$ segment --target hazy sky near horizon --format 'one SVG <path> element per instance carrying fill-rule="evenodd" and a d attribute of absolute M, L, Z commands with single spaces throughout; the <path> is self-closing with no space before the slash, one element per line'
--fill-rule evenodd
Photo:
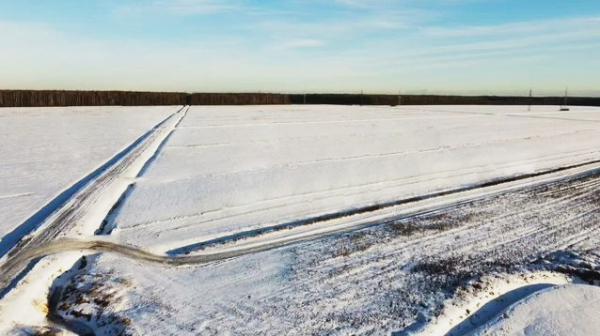
<path fill-rule="evenodd" d="M 568 86 L 572 92 L 600 95 L 600 2 L 596 0 L 285 0 L 145 0 L 0 0 L 0 89 L 96 89 L 188 91 L 351 92 L 434 92 L 457 93 L 480 92 L 525 94 L 531 86 L 536 93 L 556 93 Z"/>

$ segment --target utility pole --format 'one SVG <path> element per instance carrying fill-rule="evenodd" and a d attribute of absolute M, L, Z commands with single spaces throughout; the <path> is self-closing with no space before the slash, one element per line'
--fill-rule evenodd
<path fill-rule="evenodd" d="M 567 111 L 571 110 L 567 107 L 568 101 L 568 87 L 565 88 L 565 93 L 563 105 L 562 104 L 559 111 Z"/>
<path fill-rule="evenodd" d="M 361 106 L 364 105 L 364 92 L 361 88 Z"/>
<path fill-rule="evenodd" d="M 532 95 L 532 90 L 530 87 L 529 94 L 529 102 L 528 111 L 531 111 Z"/>

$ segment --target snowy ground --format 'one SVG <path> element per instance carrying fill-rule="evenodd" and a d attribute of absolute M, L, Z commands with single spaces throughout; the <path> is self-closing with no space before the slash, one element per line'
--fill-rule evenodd
<path fill-rule="evenodd" d="M 230 236 L 321 214 L 335 213 L 359 206 L 419 195 L 489 179 L 526 173 L 600 158 L 600 108 L 574 108 L 567 117 L 552 108 L 539 107 L 537 112 L 526 112 L 526 107 L 452 107 L 448 106 L 391 108 L 387 107 L 319 107 L 193 107 L 161 151 L 157 159 L 138 181 L 110 226 L 116 228 L 112 234 L 125 242 L 162 252 L 188 244 L 193 246 L 204 241 L 226 239 Z"/>
<path fill-rule="evenodd" d="M 94 287 L 95 282 L 104 283 L 107 276 L 118 284 L 105 290 L 118 294 L 101 316 L 115 315 L 132 323 L 127 328 L 139 334 L 193 335 L 198 334 L 348 334 L 363 333 L 388 334 L 405 330 L 421 330 L 430 317 L 444 314 L 425 334 L 445 334 L 480 307 L 475 301 L 484 303 L 510 289 L 539 284 L 563 284 L 571 281 L 565 269 L 562 273 L 545 273 L 556 269 L 551 253 L 564 250 L 588 256 L 598 264 L 597 248 L 600 242 L 600 178 L 596 176 L 488 197 L 437 212 L 414 217 L 391 219 L 382 225 L 202 266 L 172 267 L 156 266 L 106 254 L 91 258 L 82 278 L 74 278 L 74 285 Z M 102 310 L 93 304 L 68 308 L 85 313 Z M 123 324 L 118 322 L 106 328 L 123 328 Z M 453 334 L 462 335 L 465 331 L 464 326 Z M 447 306 L 459 310 L 446 312 Z M 482 293 L 486 296 L 475 300 Z"/>
<path fill-rule="evenodd" d="M 245 249 L 252 252 L 213 262 L 174 267 L 107 253 L 92 254 L 81 260 L 40 294 L 49 297 L 50 320 L 81 332 L 92 330 L 99 334 L 315 334 L 435 334 L 496 333 L 494 319 L 507 308 L 506 317 L 522 308 L 512 305 L 537 290 L 575 282 L 600 280 L 600 206 L 600 109 L 579 107 L 560 113 L 557 107 L 534 107 L 531 113 L 525 107 L 495 106 L 359 107 L 338 106 L 248 106 L 240 107 L 193 107 L 173 122 L 165 141 L 156 142 L 156 154 L 138 164 L 142 169 L 111 210 L 96 218 L 102 237 L 82 236 L 133 246 L 174 259 Z M 28 288 L 26 277 L 0 305 L 0 323 L 12 323 L 12 333 L 36 327 L 20 320 L 2 321 L 2 308 Z M 164 109 L 129 139 L 133 141 L 177 109 Z M 510 325 L 527 327 L 531 323 L 520 320 Z M 49 262 L 35 266 L 33 273 L 46 266 Z M 295 244 L 279 246 L 286 240 Z"/>
<path fill-rule="evenodd" d="M 52 206 L 51 202 L 72 186 L 83 179 L 177 109 L 177 107 L 73 107 L 69 108 L 0 108 L 0 199 L 0 257 L 15 239 L 5 236 L 22 228 L 20 235 L 29 231 L 37 223 L 32 216 L 39 211 Z"/>
<path fill-rule="evenodd" d="M 539 292 L 526 299 L 507 310 L 502 316 L 477 331 L 480 335 L 594 335 L 600 331 L 600 323 L 597 318 L 600 307 L 600 288 L 595 286 L 579 285 L 569 285 L 549 289 Z"/>

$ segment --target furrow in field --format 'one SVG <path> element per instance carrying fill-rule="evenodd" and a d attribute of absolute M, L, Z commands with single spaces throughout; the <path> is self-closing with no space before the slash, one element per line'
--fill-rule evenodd
<path fill-rule="evenodd" d="M 215 172 L 209 167 L 194 167 L 193 173 L 189 172 L 182 176 L 171 174 L 161 174 L 167 172 L 158 170 L 147 184 L 160 184 L 191 180 L 202 180 L 212 178 L 225 178 L 231 175 L 249 175 L 255 173 L 266 173 L 279 170 L 309 169 L 313 166 L 322 166 L 326 168 L 325 164 L 341 168 L 354 164 L 358 167 L 365 162 L 374 162 L 386 169 L 393 163 L 400 164 L 406 164 L 410 162 L 420 162 L 418 158 L 425 154 L 432 155 L 437 155 L 425 162 L 433 161 L 444 162 L 450 158 L 463 157 L 469 157 L 469 153 L 493 145 L 488 150 L 498 155 L 507 154 L 507 149 L 501 145 L 503 141 L 493 141 L 480 143 L 469 143 L 461 145 L 419 149 L 407 149 L 400 151 L 394 151 L 343 156 L 343 151 L 354 151 L 351 147 L 339 149 L 335 156 L 329 156 L 304 160 L 285 157 L 284 152 L 265 151 L 275 158 L 266 165 L 261 164 L 261 160 L 250 160 L 262 149 L 248 150 L 236 155 L 237 164 L 233 164 L 224 171 Z M 599 153 L 593 146 L 583 149 L 574 149 L 569 146 L 560 144 L 546 153 L 541 153 L 533 158 L 524 150 L 514 153 L 513 162 L 507 163 L 496 158 L 492 163 L 474 161 L 471 166 L 459 169 L 467 171 L 480 171 L 487 167 L 494 167 L 498 169 L 512 166 L 516 168 L 529 164 L 541 163 L 554 158 L 558 159 L 573 158 L 580 155 L 591 155 Z M 167 159 L 176 160 L 188 163 L 198 158 L 189 158 L 185 156 L 195 151 L 173 151 L 169 149 L 165 155 Z M 537 137 L 524 143 L 524 139 L 515 139 L 505 140 L 509 142 L 520 142 L 523 148 L 533 148 L 544 145 L 542 143 L 538 144 L 533 140 L 543 140 L 545 137 Z M 218 160 L 214 160 L 219 156 L 204 154 L 213 161 L 207 162 L 227 167 L 221 161 L 229 162 L 230 158 L 225 156 Z M 582 143 L 594 142 L 594 138 L 578 133 L 570 133 L 583 136 L 578 141 Z M 417 166 L 423 170 L 422 175 L 426 176 L 432 173 L 425 164 L 421 163 Z M 456 171 L 455 170 L 435 171 L 435 175 Z M 206 173 L 197 173 L 205 169 Z M 406 161 L 399 162 L 399 157 Z M 307 157 L 314 156 L 311 152 Z M 166 179 L 160 175 L 167 175 Z"/>
<path fill-rule="evenodd" d="M 175 217 L 171 216 L 166 219 L 147 222 L 139 222 L 119 227 L 123 231 L 145 227 L 156 226 L 159 231 L 167 223 L 179 220 L 193 220 L 188 224 L 180 224 L 169 230 L 184 230 L 188 227 L 204 223 L 208 224 L 212 222 L 218 227 L 220 221 L 235 220 L 239 222 L 247 222 L 251 221 L 252 216 L 261 212 L 272 211 L 278 209 L 288 209 L 294 205 L 301 206 L 308 200 L 315 204 L 324 204 L 320 211 L 325 214 L 337 205 L 342 206 L 347 203 L 349 195 L 362 195 L 373 200 L 377 196 L 387 195 L 388 200 L 401 190 L 409 186 L 418 184 L 425 185 L 429 182 L 434 182 L 470 174 L 480 168 L 469 168 L 458 171 L 448 171 L 418 176 L 414 176 L 382 182 L 377 182 L 325 190 L 314 191 L 275 198 L 265 199 L 255 202 L 233 206 L 186 215 L 180 214 Z M 500 171 L 510 169 L 510 165 L 501 165 L 499 166 L 489 166 L 488 170 L 494 169 Z M 566 157 L 552 155 L 547 160 L 563 159 Z M 312 207 L 311 211 L 319 214 L 319 208 Z M 287 219 L 291 220 L 299 215 L 297 214 Z M 573 155 L 585 155 L 590 153 L 586 153 Z M 536 161 L 543 162 L 544 158 Z M 250 217 L 245 220 L 245 216 Z"/>
<path fill-rule="evenodd" d="M 509 216 L 497 216 L 492 221 L 470 223 L 468 228 L 460 227 L 465 236 L 474 237 L 470 239 L 461 239 L 456 241 L 447 238 L 457 233 L 455 230 L 441 233 L 435 233 L 422 238 L 417 238 L 408 237 L 409 242 L 414 240 L 415 244 L 406 245 L 386 241 L 380 245 L 373 245 L 376 250 L 371 259 L 359 259 L 358 267 L 364 263 L 375 268 L 379 267 L 377 260 L 393 260 L 399 263 L 402 259 L 407 263 L 411 260 L 422 258 L 419 254 L 424 252 L 432 256 L 442 257 L 451 249 L 453 255 L 467 255 L 472 254 L 481 255 L 473 260 L 480 260 L 486 256 L 497 258 L 511 255 L 527 246 L 531 249 L 554 249 L 553 244 L 548 243 L 562 244 L 578 237 L 582 237 L 590 232 L 586 229 L 573 235 L 571 230 L 557 230 L 551 234 L 542 235 L 539 239 L 535 236 L 522 236 L 523 230 L 541 233 L 546 232 L 538 228 L 535 222 L 514 229 L 514 218 L 518 212 Z M 536 215 L 559 212 L 565 209 L 572 209 L 576 214 L 581 210 L 572 208 L 572 204 L 565 202 L 557 202 L 550 200 L 554 207 L 549 204 L 533 209 L 525 206 L 526 212 Z M 488 246 L 490 237 L 498 236 L 494 233 L 490 234 L 485 230 L 484 226 L 503 227 L 511 234 L 507 235 L 502 245 L 496 245 L 490 248 L 481 249 L 482 246 Z M 592 210 L 588 213 L 571 217 L 567 221 L 559 223 L 558 226 L 576 225 L 576 222 L 589 215 L 594 214 L 596 210 Z M 581 203 L 585 204 L 596 203 L 596 199 L 583 199 L 582 202 L 574 202 L 574 204 Z M 391 273 L 399 266 L 389 261 L 388 269 Z M 598 229 L 597 221 L 592 220 L 590 225 Z M 425 238 L 430 244 L 422 244 Z M 522 239 L 513 239 L 509 236 L 520 237 Z M 335 278 L 330 281 L 333 283 L 339 280 Z M 380 249 L 387 250 L 393 250 L 385 253 Z M 452 213 L 452 209 L 446 209 L 447 212 Z M 408 246 L 415 247 L 407 251 Z M 376 277 L 381 280 L 381 273 Z M 524 253 L 534 253 L 532 250 Z M 510 223 L 510 225 L 502 224 L 503 223 Z M 368 272 L 364 274 L 373 274 Z M 470 263 L 465 260 L 463 262 Z"/>
<path fill-rule="evenodd" d="M 188 253 L 193 251 L 211 246 L 235 242 L 241 239 L 253 238 L 282 230 L 287 230 L 299 227 L 312 225 L 321 222 L 331 221 L 337 219 L 366 213 L 379 211 L 383 209 L 390 208 L 434 198 L 440 198 L 488 186 L 501 185 L 508 182 L 518 181 L 521 178 L 512 178 L 508 180 L 501 180 L 490 183 L 484 182 L 481 184 L 448 190 L 442 192 L 424 195 L 413 198 L 405 199 L 384 203 L 380 203 L 375 205 L 355 208 L 341 212 L 325 214 L 321 216 L 311 217 L 303 219 L 271 226 L 261 226 L 259 229 L 242 231 L 233 234 L 222 236 L 170 250 L 170 254 Z M 356 225 L 364 225 L 363 222 L 358 221 Z M 523 178 L 529 178 L 533 176 L 527 176 Z M 574 201 L 569 198 L 569 202 Z M 330 230 L 335 231 L 335 227 Z M 552 200 L 558 202 L 561 200 Z"/>

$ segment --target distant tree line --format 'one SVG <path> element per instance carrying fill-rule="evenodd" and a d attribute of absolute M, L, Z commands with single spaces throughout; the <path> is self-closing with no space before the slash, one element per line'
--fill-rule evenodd
<path fill-rule="evenodd" d="M 262 93 L 197 93 L 163 92 L 98 91 L 65 91 L 5 90 L 0 90 L 0 107 L 35 107 L 58 106 L 112 106 L 116 105 L 131 106 L 158 105 L 259 105 L 282 104 L 327 104 L 350 105 L 519 105 L 560 105 L 564 103 L 564 97 L 541 97 L 495 96 L 460 96 L 438 95 L 401 95 L 345 94 L 284 94 Z M 568 97 L 568 105 L 577 106 L 600 106 L 600 98 L 576 97 Z"/>
<path fill-rule="evenodd" d="M 59 106 L 113 106 L 117 105 L 128 106 L 169 105 L 246 105 L 289 104 L 289 95 L 265 93 L 192 93 L 166 92 L 142 92 L 120 91 L 66 91 L 46 90 L 42 91 L 28 90 L 0 90 L 0 107 L 36 107 Z"/>
<path fill-rule="evenodd" d="M 396 95 L 342 94 L 293 94 L 288 96 L 291 104 L 328 104 L 351 105 L 462 105 L 560 105 L 564 103 L 564 97 L 532 97 L 506 96 L 461 96 L 439 95 Z M 576 97 L 568 97 L 568 105 L 579 106 L 600 106 L 600 98 Z"/>
<path fill-rule="evenodd" d="M 5 107 L 34 107 L 67 106 L 99 106 L 122 105 L 128 106 L 147 105 L 184 105 L 187 94 L 183 93 L 141 92 L 113 91 L 45 91 L 23 90 L 4 90 L 0 92 L 0 106 Z"/>
<path fill-rule="evenodd" d="M 187 105 L 260 105 L 283 104 L 290 104 L 289 95 L 285 94 L 259 93 L 193 93 L 188 95 Z"/>

